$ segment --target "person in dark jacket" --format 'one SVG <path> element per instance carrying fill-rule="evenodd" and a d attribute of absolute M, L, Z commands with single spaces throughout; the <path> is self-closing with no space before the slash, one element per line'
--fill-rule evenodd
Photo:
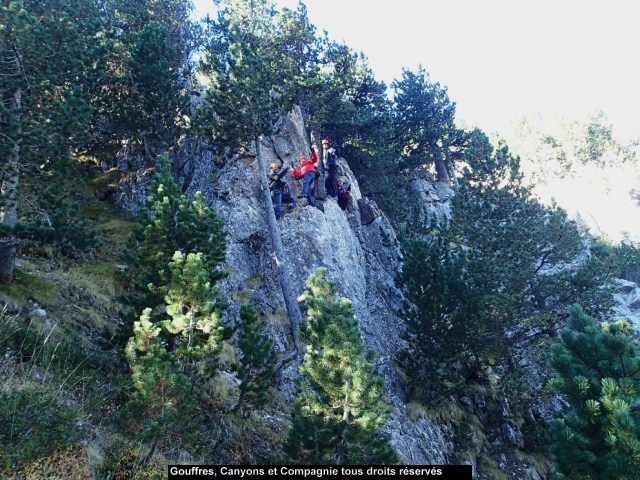
<path fill-rule="evenodd" d="M 311 185 L 315 179 L 315 166 L 319 159 L 316 150 L 312 148 L 311 151 L 311 158 L 300 157 L 299 161 L 300 165 L 300 169 L 293 168 L 292 172 L 295 177 L 299 179 L 303 179 L 303 188 L 301 194 L 297 198 L 307 198 L 309 204 L 317 208 L 317 204 L 311 193 Z"/>
<path fill-rule="evenodd" d="M 337 155 L 335 149 L 330 147 L 328 139 L 322 139 L 322 162 L 326 176 L 325 179 L 325 184 L 326 194 L 328 198 L 335 199 L 337 198 Z"/>
<path fill-rule="evenodd" d="M 344 211 L 346 211 L 349 202 L 350 196 L 351 185 L 346 186 L 343 178 L 339 178 L 337 181 L 338 197 L 337 201 L 340 208 Z"/>
<path fill-rule="evenodd" d="M 268 176 L 270 190 L 276 219 L 282 218 L 282 205 L 283 201 L 291 204 L 294 209 L 296 206 L 296 200 L 288 193 L 286 184 L 282 179 L 288 171 L 289 167 L 280 169 L 279 165 L 275 162 L 270 164 L 270 170 Z"/>

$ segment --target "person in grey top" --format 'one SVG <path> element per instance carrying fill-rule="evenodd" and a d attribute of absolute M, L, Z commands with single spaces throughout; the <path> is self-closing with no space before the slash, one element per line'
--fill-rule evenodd
<path fill-rule="evenodd" d="M 335 149 L 330 147 L 328 139 L 322 139 L 322 162 L 326 176 L 325 181 L 325 186 L 328 198 L 337 199 L 337 155 Z"/>

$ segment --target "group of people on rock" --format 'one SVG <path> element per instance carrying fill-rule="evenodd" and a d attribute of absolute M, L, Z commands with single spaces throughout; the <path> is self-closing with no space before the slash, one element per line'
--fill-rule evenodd
<path fill-rule="evenodd" d="M 315 195 L 317 183 L 321 177 L 325 175 L 325 183 L 326 197 L 317 200 L 327 199 L 336 201 L 342 210 L 346 210 L 349 201 L 351 186 L 345 184 L 344 178 L 337 178 L 337 152 L 329 146 L 329 141 L 323 138 L 321 157 L 314 147 L 310 149 L 310 158 L 300 157 L 298 167 L 291 168 L 294 177 L 303 181 L 302 193 L 296 198 L 306 198 L 309 205 L 318 207 Z M 282 218 L 282 203 L 290 204 L 294 209 L 297 205 L 296 200 L 289 191 L 286 183 L 283 179 L 290 167 L 280 166 L 275 162 L 270 165 L 268 178 L 276 219 Z"/>

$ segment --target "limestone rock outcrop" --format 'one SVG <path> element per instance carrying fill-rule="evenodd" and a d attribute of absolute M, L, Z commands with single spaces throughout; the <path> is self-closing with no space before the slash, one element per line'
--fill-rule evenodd
<path fill-rule="evenodd" d="M 297 294 L 302 294 L 308 277 L 318 267 L 325 268 L 330 279 L 336 283 L 339 294 L 351 300 L 365 343 L 376 353 L 376 369 L 385 378 L 385 393 L 393 412 L 388 429 L 394 446 L 406 464 L 444 464 L 453 447 L 447 428 L 423 418 L 411 420 L 405 402 L 405 386 L 397 372 L 394 359 L 402 344 L 403 321 L 397 314 L 404 298 L 394 282 L 401 265 L 401 254 L 394 230 L 375 202 L 362 196 L 356 179 L 344 159 L 339 159 L 338 173 L 351 184 L 351 201 L 346 212 L 341 210 L 335 201 L 323 201 L 323 210 L 305 205 L 306 199 L 299 200 L 299 206 L 278 221 L 293 286 Z M 177 151 L 171 154 L 175 173 L 185 178 L 186 193 L 202 192 L 206 200 L 224 219 L 228 233 L 227 268 L 230 275 L 220 285 L 221 295 L 229 303 L 225 320 L 232 323 L 238 320 L 240 306 L 247 301 L 255 304 L 267 320 L 267 330 L 281 354 L 292 348 L 291 330 L 276 270 L 262 197 L 256 152 L 249 151 L 226 158 L 216 158 L 200 139 L 185 139 Z M 263 140 L 260 146 L 264 161 L 288 165 L 310 152 L 300 112 L 295 110 L 279 124 L 277 136 Z M 294 361 L 279 372 L 278 388 L 287 400 L 294 398 L 298 365 Z M 132 213 L 140 208 L 140 193 L 126 184 L 118 194 L 121 208 Z M 134 170 L 136 187 L 145 183 L 146 166 Z M 286 175 L 287 182 L 294 196 L 300 192 L 301 183 Z"/>

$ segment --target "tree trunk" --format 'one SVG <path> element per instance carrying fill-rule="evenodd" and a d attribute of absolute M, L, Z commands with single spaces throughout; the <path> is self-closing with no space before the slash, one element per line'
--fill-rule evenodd
<path fill-rule="evenodd" d="M 13 237 L 7 240 L 0 240 L 0 281 L 4 283 L 11 283 L 13 276 L 13 272 L 15 265 L 15 255 L 17 248 L 17 243 Z"/>
<path fill-rule="evenodd" d="M 343 414 L 342 421 L 346 423 L 349 419 L 350 410 L 349 401 L 349 396 L 351 388 L 350 387 L 350 380 L 345 381 L 345 387 L 344 389 L 345 393 L 343 410 Z"/>
<path fill-rule="evenodd" d="M 152 445 L 149 452 L 142 458 L 140 462 L 143 467 L 145 465 L 152 459 L 156 449 L 159 442 L 159 438 L 160 437 L 156 436 L 153 441 Z"/>
<path fill-rule="evenodd" d="M 0 193 L 0 222 L 10 227 L 14 227 L 17 223 L 17 196 L 19 180 L 19 170 L 20 148 L 17 139 L 20 133 L 20 122 L 22 103 L 22 91 L 20 86 L 17 84 L 6 100 L 8 104 L 7 122 L 7 126 L 6 130 L 12 138 L 8 138 L 11 145 L 7 157 L 2 163 Z M 11 62 L 15 76 L 20 78 L 21 74 L 19 53 L 17 51 L 17 40 L 14 44 L 14 57 Z"/>
<path fill-rule="evenodd" d="M 240 393 L 238 401 L 233 409 L 234 413 L 235 412 L 239 411 L 244 401 L 244 398 L 246 394 L 246 390 L 242 389 Z"/>
<path fill-rule="evenodd" d="M 453 187 L 455 191 L 459 190 L 459 183 L 455 174 L 455 168 L 453 162 L 450 157 L 449 155 L 445 154 L 445 164 L 451 181 L 453 185 Z"/>
<path fill-rule="evenodd" d="M 443 159 L 441 154 L 436 148 L 435 161 L 436 172 L 437 178 L 437 182 L 441 183 L 445 183 L 449 186 L 451 183 L 447 170 L 444 159 Z"/>
<path fill-rule="evenodd" d="M 8 139 L 11 143 L 7 158 L 3 159 L 0 174 L 0 223 L 12 229 L 16 226 L 18 219 L 17 213 L 19 174 L 20 147 L 17 141 L 20 133 L 20 124 L 22 104 L 22 90 L 18 82 L 8 98 L 7 131 L 9 135 L 13 137 Z M 11 283 L 15 263 L 16 243 L 13 237 L 6 238 L 2 239 L 0 254 L 0 280 L 6 283 Z M 17 40 L 14 38 L 13 57 L 11 61 L 13 72 L 16 78 L 22 76 L 20 55 Z M 23 2 L 19 0 L 18 5 L 23 8 Z"/>
<path fill-rule="evenodd" d="M 12 228 L 16 226 L 17 222 L 17 196 L 19 181 L 19 146 L 16 142 L 11 148 L 8 157 L 4 163 L 2 174 L 2 180 L 0 188 L 0 223 Z"/>
<path fill-rule="evenodd" d="M 254 136 L 254 145 L 256 150 L 258 165 L 262 186 L 263 196 L 270 234 L 274 251 L 277 270 L 287 311 L 291 324 L 292 333 L 294 344 L 294 352 L 300 349 L 298 334 L 298 329 L 302 319 L 302 315 L 293 289 L 290 280 L 291 276 L 285 260 L 284 250 L 273 207 L 267 177 L 267 170 L 261 155 L 261 137 Z M 296 357 L 289 354 L 285 358 L 291 359 Z"/>
<path fill-rule="evenodd" d="M 193 342 L 194 318 L 194 314 L 191 308 L 189 311 L 189 325 L 188 330 L 189 328 L 188 340 L 187 351 L 188 353 L 183 366 L 182 372 L 186 375 L 187 371 L 190 361 L 191 350 Z"/>

